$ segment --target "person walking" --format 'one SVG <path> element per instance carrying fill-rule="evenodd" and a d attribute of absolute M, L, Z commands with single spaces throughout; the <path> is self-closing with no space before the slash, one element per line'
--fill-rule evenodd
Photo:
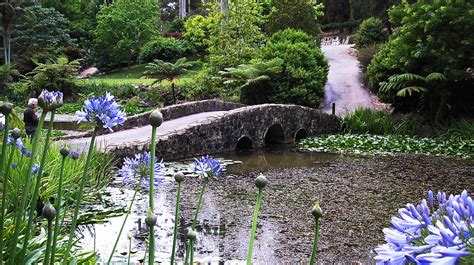
<path fill-rule="evenodd" d="M 38 102 L 36 98 L 30 98 L 28 101 L 28 107 L 24 112 L 23 120 L 25 124 L 25 129 L 27 136 L 31 139 L 29 140 L 33 139 L 37 129 L 39 120 L 37 115 L 36 114 L 36 110 Z"/>

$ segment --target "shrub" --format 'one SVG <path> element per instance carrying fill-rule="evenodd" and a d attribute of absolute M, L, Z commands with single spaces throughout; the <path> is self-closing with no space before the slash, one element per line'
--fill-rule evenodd
<path fill-rule="evenodd" d="M 72 100 L 72 97 L 77 93 L 76 89 L 75 76 L 80 67 L 79 60 L 70 61 L 65 57 L 61 57 L 56 60 L 53 60 L 46 63 L 37 63 L 37 67 L 32 72 L 28 74 L 27 83 L 29 84 L 29 88 L 32 94 L 39 94 L 43 89 L 60 91 L 64 93 L 65 100 Z"/>
<path fill-rule="evenodd" d="M 392 103 L 405 102 L 413 100 L 416 106 L 422 98 L 405 98 L 395 97 L 393 91 L 379 92 L 380 83 L 387 81 L 389 77 L 398 74 L 410 73 L 425 76 L 435 72 L 443 74 L 448 80 L 446 81 L 448 93 L 443 97 L 445 103 L 451 105 L 450 114 L 459 113 L 473 113 L 473 107 L 474 95 L 472 91 L 473 81 L 466 69 L 472 66 L 472 57 L 473 43 L 470 39 L 469 33 L 474 31 L 474 21 L 472 11 L 473 3 L 465 1 L 439 1 L 427 2 L 419 1 L 412 4 L 405 3 L 391 10 L 390 14 L 392 23 L 401 25 L 394 32 L 387 43 L 381 45 L 380 51 L 376 53 L 367 70 L 368 84 L 371 90 L 377 92 L 382 100 Z M 424 102 L 428 105 L 432 102 Z"/>
<path fill-rule="evenodd" d="M 185 39 L 187 41 L 197 49 L 202 51 L 206 49 L 209 45 L 210 36 L 214 28 L 218 26 L 219 16 L 212 16 L 204 17 L 200 15 L 196 15 L 188 19 L 184 23 L 184 32 L 183 36 Z"/>
<path fill-rule="evenodd" d="M 392 133 L 392 121 L 389 113 L 385 111 L 360 108 L 350 113 L 343 118 L 342 125 L 343 131 L 347 133 L 358 134 L 367 134 L 365 133 L 380 135 L 386 135 Z"/>
<path fill-rule="evenodd" d="M 362 48 L 382 42 L 386 39 L 386 35 L 384 31 L 384 26 L 382 20 L 372 17 L 367 19 L 362 22 L 356 35 L 354 41 L 358 48 Z"/>
<path fill-rule="evenodd" d="M 153 38 L 149 41 L 140 49 L 139 60 L 140 62 L 144 63 L 153 61 L 154 59 L 169 60 L 177 59 L 183 57 L 190 55 L 194 52 L 193 48 L 185 41 L 173 38 L 166 38 L 161 36 Z"/>
<path fill-rule="evenodd" d="M 191 100 L 200 100 L 205 99 L 220 98 L 225 97 L 226 92 L 222 83 L 226 80 L 220 76 L 216 71 L 208 67 L 204 67 L 199 73 L 194 76 L 194 81 L 191 85 L 191 87 L 186 97 Z"/>
<path fill-rule="evenodd" d="M 267 43 L 260 51 L 260 56 L 262 60 L 271 60 L 276 58 L 280 58 L 284 60 L 282 73 L 270 81 L 273 90 L 270 94 L 269 100 L 278 103 L 290 103 L 314 107 L 318 107 L 324 94 L 324 86 L 327 80 L 328 67 L 328 63 L 320 49 L 316 45 L 315 43 L 306 41 L 300 43 L 298 40 L 310 38 L 302 37 L 303 32 L 297 33 L 297 31 L 292 29 L 286 29 L 273 35 Z"/>
<path fill-rule="evenodd" d="M 365 73 L 372 59 L 379 49 L 379 45 L 377 44 L 373 44 L 359 49 L 357 57 L 359 61 L 359 66 L 363 73 Z"/>
<path fill-rule="evenodd" d="M 318 19 L 324 15 L 323 8 L 324 8 L 322 4 L 315 4 L 315 1 L 303 0 L 277 0 L 273 9 L 268 18 L 266 25 L 266 32 L 270 35 L 287 28 L 291 28 L 302 31 L 310 35 L 315 36 L 321 32 Z"/>

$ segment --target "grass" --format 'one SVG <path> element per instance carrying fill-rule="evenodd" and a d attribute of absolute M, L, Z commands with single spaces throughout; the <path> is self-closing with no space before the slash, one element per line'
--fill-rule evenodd
<path fill-rule="evenodd" d="M 134 84 L 138 85 L 143 84 L 150 85 L 157 80 L 155 79 L 145 79 L 141 78 L 144 71 L 146 71 L 146 64 L 140 64 L 118 70 L 107 74 L 86 79 L 80 80 L 85 83 L 105 83 L 110 85 L 129 84 Z M 178 83 L 183 82 L 187 82 L 191 81 L 193 77 L 202 67 L 202 63 L 198 63 L 193 67 L 179 79 Z"/>

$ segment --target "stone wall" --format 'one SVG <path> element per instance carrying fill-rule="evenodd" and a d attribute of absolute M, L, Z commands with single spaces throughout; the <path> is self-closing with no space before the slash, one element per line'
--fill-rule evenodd
<path fill-rule="evenodd" d="M 158 156 L 166 160 L 203 155 L 209 153 L 223 152 L 235 150 L 238 140 L 242 137 L 248 137 L 253 143 L 253 147 L 258 148 L 264 146 L 267 130 L 273 125 L 278 124 L 282 127 L 284 134 L 283 142 L 287 144 L 294 144 L 296 133 L 301 129 L 305 129 L 308 136 L 339 132 L 340 127 L 340 123 L 337 117 L 332 115 L 327 114 L 315 109 L 293 105 L 265 104 L 260 105 L 244 107 L 232 110 L 219 117 L 206 120 L 198 124 L 191 124 L 185 128 L 168 135 L 162 138 L 157 139 L 157 152 Z M 149 143 L 144 143 L 133 146 L 118 147 L 110 151 L 115 154 L 122 156 L 128 155 L 149 149 Z"/>
<path fill-rule="evenodd" d="M 162 114 L 165 121 L 174 119 L 198 113 L 206 112 L 219 111 L 225 111 L 234 109 L 244 107 L 245 105 L 238 103 L 225 102 L 220 100 L 204 100 L 200 101 L 197 101 L 174 105 L 168 106 L 161 109 Z M 113 131 L 120 131 L 129 129 L 148 125 L 148 118 L 151 112 L 150 111 L 128 117 L 122 126 L 115 127 Z M 81 134 L 71 136 L 67 136 L 59 138 L 60 140 L 75 139 L 85 137 L 89 137 L 92 135 L 92 131 L 88 131 Z M 110 133 L 107 129 L 98 134 L 105 134 Z"/>

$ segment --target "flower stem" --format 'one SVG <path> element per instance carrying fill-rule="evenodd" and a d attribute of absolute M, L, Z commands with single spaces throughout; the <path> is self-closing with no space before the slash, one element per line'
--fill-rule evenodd
<path fill-rule="evenodd" d="M 5 215 L 5 210 L 6 206 L 5 205 L 6 201 L 7 189 L 8 174 L 6 172 L 3 176 L 2 202 L 2 207 L 0 221 L 0 264 L 3 264 L 3 245 L 4 241 L 3 236 L 3 231 L 4 227 L 3 227 Z M 0 156 L 0 176 L 2 173 L 5 159 L 7 150 L 7 144 L 9 129 L 9 122 L 10 118 L 8 114 L 5 117 L 5 125 L 3 133 L 2 152 Z M 7 171 L 8 172 L 10 166 L 11 166 L 11 160 L 14 150 L 13 143 L 12 145 L 9 162 L 7 164 Z"/>
<path fill-rule="evenodd" d="M 259 210 L 261 202 L 263 195 L 263 188 L 260 188 L 259 191 L 253 216 L 253 220 L 252 224 L 250 240 L 247 258 L 247 265 L 250 265 L 252 260 L 252 256 L 254 241 L 256 229 L 258 218 Z"/>
<path fill-rule="evenodd" d="M 51 248 L 52 232 L 52 220 L 48 220 L 48 228 L 47 241 L 45 254 L 44 265 L 49 265 L 50 252 Z"/>
<path fill-rule="evenodd" d="M 194 231 L 196 225 L 203 197 L 208 181 L 208 177 L 204 178 L 203 184 L 201 188 L 200 194 L 196 208 L 193 221 L 191 226 Z M 191 243 L 191 241 L 186 250 L 185 260 L 185 264 L 187 264 L 188 260 L 189 253 L 191 250 L 191 249 L 193 246 Z"/>
<path fill-rule="evenodd" d="M 178 186 L 176 202 L 175 215 L 174 231 L 173 236 L 173 240 L 171 258 L 171 264 L 174 264 L 175 254 L 176 244 L 178 228 L 179 209 L 180 197 L 181 186 L 181 182 L 178 182 Z"/>
<path fill-rule="evenodd" d="M 31 199 L 29 215 L 24 240 L 22 251 L 20 257 L 20 262 L 26 254 L 26 252 L 33 222 L 36 213 L 35 209 L 36 209 L 37 202 L 39 195 L 39 191 L 41 184 L 41 180 L 48 151 L 51 134 L 53 126 L 54 120 L 55 111 L 52 111 L 51 114 L 46 137 L 44 145 L 38 173 L 37 172 L 35 187 L 32 199 Z M 36 133 L 41 134 L 41 130 Z"/>
<path fill-rule="evenodd" d="M 107 263 L 107 265 L 109 265 L 112 259 L 114 253 L 119 241 L 120 237 L 122 233 L 127 220 L 130 213 L 137 194 L 139 189 L 139 185 L 137 185 L 135 189 L 134 193 L 127 212 L 125 216 L 124 220 L 118 234 L 112 250 L 108 260 Z"/>
<path fill-rule="evenodd" d="M 58 192 L 55 205 L 55 208 L 57 212 L 55 218 L 54 230 L 52 247 L 51 256 L 51 263 L 54 264 L 55 260 L 56 249 L 57 239 L 59 235 L 60 226 L 59 223 L 61 209 L 62 199 L 62 189 L 63 181 L 64 169 L 66 157 L 62 157 L 60 172 L 59 177 L 59 181 Z"/>
<path fill-rule="evenodd" d="M 150 150 L 151 148 L 150 167 L 149 190 L 149 207 L 153 213 L 154 209 L 154 187 L 155 163 L 156 141 L 156 132 L 157 128 L 156 126 L 152 126 L 152 132 L 151 143 Z M 149 263 L 150 265 L 154 263 L 154 226 L 150 226 L 149 237 Z"/>
<path fill-rule="evenodd" d="M 194 242 L 192 239 L 190 242 L 190 265 L 194 264 L 193 263 L 194 253 Z"/>
<path fill-rule="evenodd" d="M 24 218 L 24 212 L 25 214 L 28 198 L 33 173 L 32 171 L 35 160 L 38 150 L 38 144 L 41 133 L 46 115 L 46 111 L 43 111 L 40 118 L 36 132 L 33 138 L 32 151 L 28 167 L 28 174 L 26 178 L 26 181 L 23 187 L 21 195 L 22 196 L 19 207 L 16 211 L 15 223 L 14 230 L 13 239 L 11 240 L 9 260 L 8 265 L 18 264 L 22 264 L 22 256 L 19 257 L 20 259 L 18 263 L 15 262 L 15 256 L 17 248 L 17 245 L 22 223 Z M 25 237 L 25 244 L 28 243 Z M 30 209 L 30 211 L 34 211 L 34 209 Z"/>
<path fill-rule="evenodd" d="M 5 174 L 3 178 L 2 200 L 1 210 L 0 223 L 0 264 L 3 264 L 3 253 L 4 239 L 3 237 L 4 225 L 6 206 L 6 199 L 8 192 L 8 179 L 12 162 L 15 149 L 16 148 L 12 146 L 10 152 L 7 166 Z M 3 159 L 1 163 L 3 164 Z"/>
<path fill-rule="evenodd" d="M 315 263 L 315 259 L 317 251 L 318 245 L 319 227 L 319 219 L 316 219 L 315 221 L 314 234 L 314 238 L 312 252 L 310 260 L 310 265 L 314 265 Z"/>
<path fill-rule="evenodd" d="M 89 148 L 88 152 L 80 185 L 79 189 L 77 193 L 76 202 L 72 223 L 70 228 L 70 232 L 66 250 L 64 254 L 63 264 L 66 265 L 67 263 L 67 259 L 69 256 L 72 246 L 74 236 L 77 224 L 77 221 L 81 202 L 84 188 L 86 180 L 88 174 L 88 170 L 94 149 L 94 145 L 96 136 L 98 130 L 98 126 L 93 131 Z"/>
<path fill-rule="evenodd" d="M 130 235 L 129 242 L 129 247 L 128 254 L 127 265 L 130 265 L 131 253 L 131 249 L 132 239 Z"/>

